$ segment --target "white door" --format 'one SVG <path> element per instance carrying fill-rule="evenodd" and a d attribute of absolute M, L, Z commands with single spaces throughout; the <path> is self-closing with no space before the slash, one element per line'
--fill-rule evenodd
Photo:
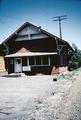
<path fill-rule="evenodd" d="M 22 59 L 20 58 L 15 58 L 15 72 L 22 72 Z"/>

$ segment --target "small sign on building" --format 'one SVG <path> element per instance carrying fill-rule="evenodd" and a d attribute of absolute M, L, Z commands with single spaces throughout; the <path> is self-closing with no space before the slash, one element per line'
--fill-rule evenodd
<path fill-rule="evenodd" d="M 31 66 L 23 66 L 23 71 L 31 71 Z"/>

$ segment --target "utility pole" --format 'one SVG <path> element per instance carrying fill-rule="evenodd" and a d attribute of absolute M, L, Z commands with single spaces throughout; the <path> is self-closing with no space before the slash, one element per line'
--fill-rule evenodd
<path fill-rule="evenodd" d="M 53 21 L 58 21 L 59 23 L 59 27 L 60 37 L 62 40 L 62 32 L 61 25 L 61 21 L 67 19 L 67 15 L 62 15 L 64 16 L 59 16 L 53 17 Z"/>

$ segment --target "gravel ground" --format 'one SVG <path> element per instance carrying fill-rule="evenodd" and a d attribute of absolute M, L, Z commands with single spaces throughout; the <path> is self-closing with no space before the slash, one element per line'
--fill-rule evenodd
<path fill-rule="evenodd" d="M 63 74 L 58 76 L 42 75 L 32 76 L 14 77 L 0 77 L 0 120 L 75 120 L 72 116 L 68 118 L 67 115 L 68 117 L 69 112 L 67 113 L 68 110 L 75 109 L 72 107 L 73 108 L 69 108 L 69 106 L 72 106 L 72 101 L 75 100 L 73 104 L 76 102 L 75 97 L 74 98 L 70 100 L 70 97 L 71 99 L 73 94 L 78 95 L 74 93 L 76 92 L 70 93 L 72 95 L 69 95 L 70 90 L 72 89 L 76 91 L 77 91 L 75 80 L 78 75 L 78 71 L 74 71 L 74 72 Z M 56 78 L 56 76 L 58 80 L 57 81 L 53 81 L 53 78 Z M 81 81 L 80 83 L 76 83 L 80 86 L 81 86 Z M 75 85 L 75 89 L 71 86 Z M 79 88 L 80 90 L 81 88 L 79 86 Z M 79 96 L 79 93 L 81 90 L 78 93 Z M 80 119 L 75 119 L 78 120 Z M 69 119 L 70 118 L 72 119 Z"/>
<path fill-rule="evenodd" d="M 64 98 L 63 105 L 65 102 L 65 105 L 63 106 L 63 110 L 61 106 L 61 111 L 59 115 L 59 120 L 81 120 L 81 68 L 80 70 L 79 68 L 78 73 L 76 77 L 76 80 L 74 81 L 70 90 L 70 92 L 68 96 L 67 96 L 65 100 Z"/>

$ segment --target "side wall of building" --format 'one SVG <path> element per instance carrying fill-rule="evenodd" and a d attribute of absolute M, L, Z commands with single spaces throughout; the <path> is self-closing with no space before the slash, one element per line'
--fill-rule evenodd
<path fill-rule="evenodd" d="M 0 56 L 0 72 L 2 72 L 6 71 L 5 67 L 5 63 L 4 58 L 3 56 Z"/>

